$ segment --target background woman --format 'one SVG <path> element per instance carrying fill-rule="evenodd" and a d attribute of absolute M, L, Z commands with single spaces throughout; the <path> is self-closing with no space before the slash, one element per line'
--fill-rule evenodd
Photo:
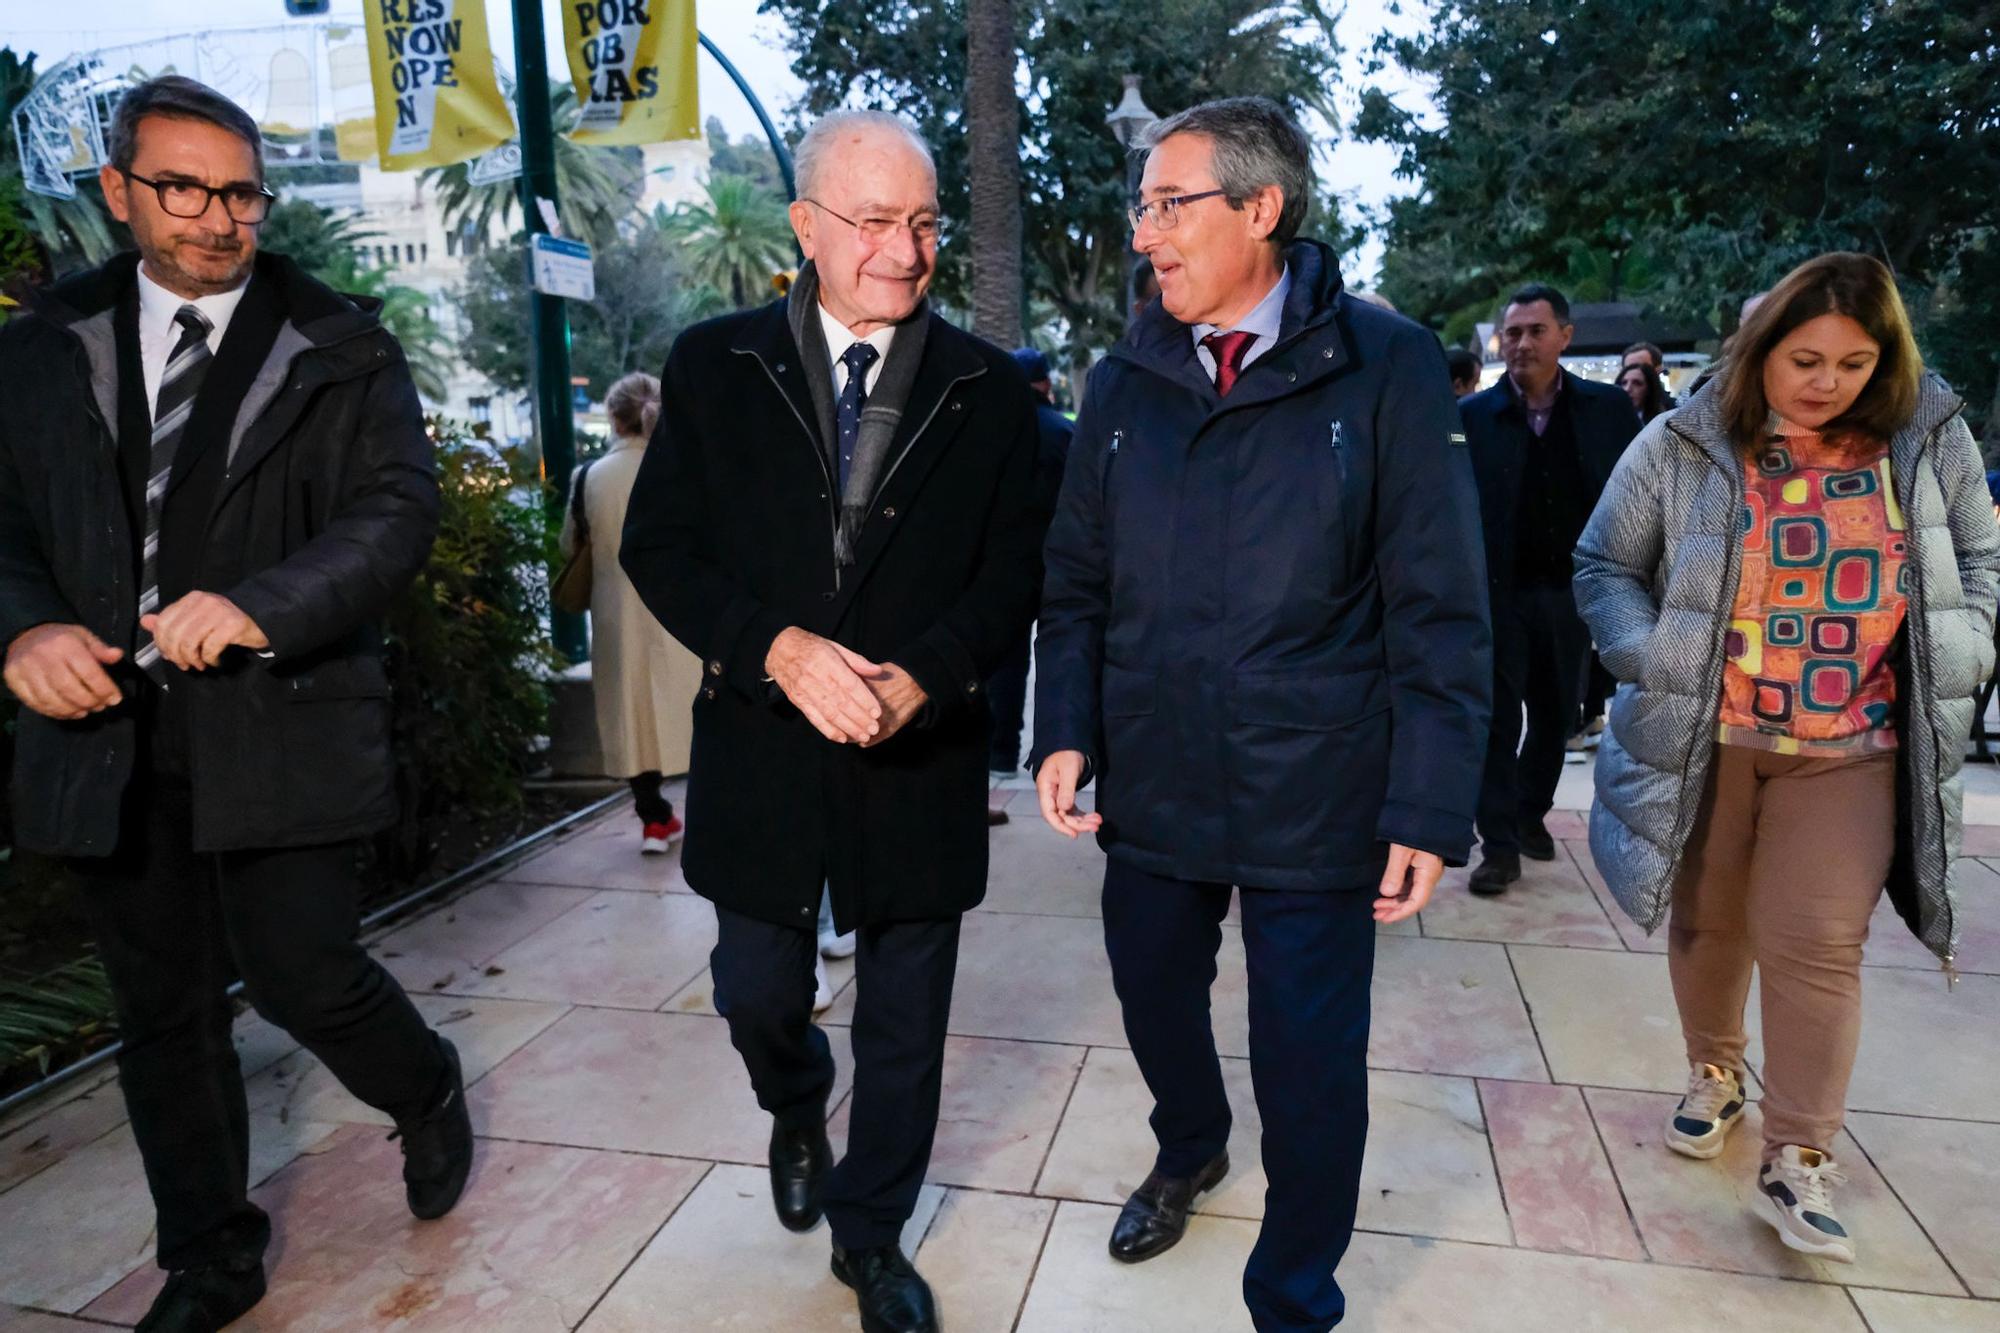
<path fill-rule="evenodd" d="M 1643 424 L 1670 409 L 1670 398 L 1658 372 L 1644 362 L 1635 362 L 1625 366 L 1619 373 L 1617 384 L 1627 392 Z"/>
<path fill-rule="evenodd" d="M 660 382 L 652 375 L 634 372 L 615 382 L 605 399 L 614 437 L 608 452 L 575 475 L 582 497 L 572 494 L 560 540 L 565 557 L 573 554 L 586 535 L 592 547 L 592 674 L 601 748 L 607 772 L 628 778 L 642 830 L 641 853 L 664 854 L 683 827 L 662 791 L 663 773 L 684 773 L 688 767 L 692 701 L 700 686 L 700 662 L 665 631 L 640 600 L 620 566 L 618 554 L 629 495 L 660 408 Z M 578 533 L 577 510 L 582 509 L 585 533 Z"/>
<path fill-rule="evenodd" d="M 1756 965 L 1765 1045 L 1762 1164 L 1751 1201 L 1788 1247 L 1849 1262 L 1855 1247 L 1831 1200 L 1841 1176 L 1832 1159 L 1861 1028 L 1861 951 L 1885 880 L 1898 913 L 1950 970 L 1957 927 L 1952 867 L 1960 845 L 1960 766 L 1977 688 L 1991 669 L 2000 536 L 1958 398 L 1923 367 L 1891 274 L 1869 257 L 1832 253 L 1797 268 L 1755 309 L 1716 379 L 1673 414 L 1652 420 L 1622 460 L 1577 548 L 1577 600 L 1619 688 L 1598 762 L 1590 842 L 1595 861 L 1620 904 L 1649 931 L 1671 912 L 1668 962 L 1691 1068 L 1688 1092 L 1665 1124 L 1666 1146 L 1688 1157 L 1714 1158 L 1744 1111 L 1744 1004 Z"/>

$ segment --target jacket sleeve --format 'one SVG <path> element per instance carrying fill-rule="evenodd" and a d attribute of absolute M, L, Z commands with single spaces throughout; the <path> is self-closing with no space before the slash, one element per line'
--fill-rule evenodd
<path fill-rule="evenodd" d="M 1936 462 L 1965 606 L 1981 620 L 1980 638 L 1992 643 L 1997 603 L 2000 599 L 2000 530 L 1982 470 L 1977 445 L 1962 417 L 1953 417 L 1941 431 L 1935 446 Z M 1986 665 L 1988 675 L 1992 669 L 1990 659 Z"/>
<path fill-rule="evenodd" d="M 1036 686 L 1030 770 L 1037 773 L 1049 754 L 1077 750 L 1086 756 L 1086 782 L 1097 763 L 1103 646 L 1110 599 L 1110 561 L 1104 527 L 1105 474 L 1109 463 L 1097 402 L 1101 370 L 1094 370 L 1088 378 L 1043 554 L 1045 576 L 1036 639 Z"/>
<path fill-rule="evenodd" d="M 80 618 L 57 587 L 35 520 L 15 453 L 19 443 L 15 413 L 0 411 L 0 655 L 24 631 L 45 623 L 79 623 Z M 0 365 L 19 367 L 34 360 L 18 346 L 23 338 L 20 330 L 11 337 L 0 335 Z M 12 383 L 14 374 L 6 374 L 0 401 L 11 401 L 27 387 Z"/>
<path fill-rule="evenodd" d="M 1475 483 L 1441 348 L 1427 330 L 1410 329 L 1398 332 L 1389 343 L 1389 385 L 1378 410 L 1375 496 L 1376 573 L 1383 600 L 1383 642 L 1390 697 L 1393 739 L 1388 788 L 1376 830 L 1379 840 L 1437 854 L 1453 866 L 1469 859 L 1478 788 L 1491 716 L 1492 648 L 1482 531 Z"/>
<path fill-rule="evenodd" d="M 690 408 L 705 392 L 694 385 L 702 369 L 688 364 L 695 356 L 684 337 L 673 347 L 662 374 L 661 413 L 634 480 L 621 539 L 619 562 L 643 602 L 666 630 L 702 660 L 705 676 L 722 681 L 756 702 L 771 703 L 783 696 L 765 680 L 764 669 L 771 644 L 793 622 L 755 597 L 721 559 L 713 525 L 723 507 L 714 503 L 706 482 L 705 444 Z"/>
<path fill-rule="evenodd" d="M 890 654 L 888 660 L 908 672 L 930 699 L 918 725 L 932 725 L 979 702 L 985 680 L 1028 631 L 1035 617 L 1035 602 L 1041 579 L 1041 546 L 1048 518 L 1035 486 L 1039 433 L 1031 395 L 1011 377 L 1002 377 L 1002 386 L 1019 388 L 1010 430 L 1001 426 L 1005 450 L 984 525 L 984 535 L 977 568 L 963 595 L 920 636 Z"/>
<path fill-rule="evenodd" d="M 1664 549 L 1666 519 L 1657 487 L 1657 474 L 1667 463 L 1672 441 L 1661 416 L 1647 427 L 1619 461 L 1574 551 L 1573 594 L 1606 669 L 1621 683 L 1640 680 L 1646 646 L 1661 613 L 1651 585 Z"/>
<path fill-rule="evenodd" d="M 272 656 L 285 661 L 342 640 L 365 624 L 378 620 L 424 567 L 437 531 L 442 500 L 420 402 L 406 365 L 400 359 L 368 376 L 359 424 L 350 440 L 337 442 L 349 451 L 343 491 L 325 527 L 279 563 L 245 579 L 224 594 L 256 623 L 269 640 Z"/>

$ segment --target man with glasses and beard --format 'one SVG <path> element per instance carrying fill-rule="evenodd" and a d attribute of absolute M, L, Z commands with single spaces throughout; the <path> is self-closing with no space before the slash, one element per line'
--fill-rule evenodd
<path fill-rule="evenodd" d="M 830 1221 L 833 1275 L 855 1290 L 864 1333 L 930 1333 L 939 1326 L 931 1292 L 898 1246 L 928 1166 L 940 1105 L 942 1064 L 962 914 L 981 902 L 986 888 L 989 714 L 984 683 L 1027 633 L 1034 611 L 1045 516 L 1036 491 L 1037 432 L 1030 393 L 1011 356 L 949 325 L 924 299 L 937 266 L 937 178 L 928 147 L 905 123 L 883 112 L 837 112 L 815 123 L 795 149 L 799 197 L 789 215 L 806 262 L 783 302 L 701 324 L 678 339 L 663 370 L 663 412 L 631 495 L 620 562 L 660 622 L 704 661 L 704 686 L 695 700 L 683 870 L 689 886 L 716 905 L 713 991 L 760 1106 L 773 1117 L 769 1175 L 779 1222 L 797 1232 Z M 830 892 L 837 931 L 857 931 L 851 1119 L 845 1158 L 833 1165 L 825 1117 L 837 1074 L 826 1034 L 811 1022 L 821 885 Z"/>
<path fill-rule="evenodd" d="M 365 838 L 394 821 L 395 805 L 380 616 L 426 562 L 440 502 L 419 402 L 399 346 L 375 316 L 380 304 L 342 297 L 256 244 L 270 204 L 257 125 L 226 97 L 175 75 L 134 87 L 118 103 L 101 180 L 107 203 L 139 248 L 45 291 L 0 336 L 0 633 L 7 685 L 23 705 L 16 742 L 13 809 L 18 844 L 67 859 L 95 926 L 121 1032 L 120 1078 L 158 1216 L 157 1259 L 170 1276 L 139 1329 L 167 1333 L 220 1329 L 261 1300 L 270 1221 L 248 1198 L 249 1116 L 226 987 L 239 976 L 254 1006 L 399 1127 L 408 1206 L 420 1219 L 443 1216 L 463 1191 L 474 1151 L 458 1057 L 357 941 Z"/>

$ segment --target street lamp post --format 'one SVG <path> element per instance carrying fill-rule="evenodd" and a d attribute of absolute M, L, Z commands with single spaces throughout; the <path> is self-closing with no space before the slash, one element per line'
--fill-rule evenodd
<path fill-rule="evenodd" d="M 1126 153 L 1126 193 L 1128 200 L 1137 197 L 1140 177 L 1140 162 L 1135 150 L 1148 130 L 1159 118 L 1144 101 L 1139 91 L 1140 75 L 1128 74 L 1123 77 L 1124 92 L 1121 99 L 1106 117 L 1106 122 L 1115 138 Z M 1137 284 L 1133 264 L 1126 262 L 1125 309 L 1128 320 L 1136 299 Z"/>

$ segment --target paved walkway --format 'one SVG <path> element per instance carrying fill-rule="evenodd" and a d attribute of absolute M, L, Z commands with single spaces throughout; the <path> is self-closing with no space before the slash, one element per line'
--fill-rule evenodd
<path fill-rule="evenodd" d="M 1973 898 L 1958 990 L 1887 916 L 1868 948 L 1867 1023 L 1841 1156 L 1862 1261 L 1849 1269 L 1795 1257 L 1743 1209 L 1758 1138 L 1755 1110 L 1720 1162 L 1692 1164 L 1661 1148 L 1658 1125 L 1684 1075 L 1661 948 L 1608 909 L 1573 812 L 1552 821 L 1566 854 L 1495 903 L 1470 899 L 1456 871 L 1424 917 L 1382 940 L 1375 992 L 1373 1125 L 1356 1243 L 1341 1271 L 1358 1330 L 1508 1331 L 2000 1333 L 2000 787 L 1985 770 L 1970 799 Z M 301 1330 L 855 1330 L 852 1299 L 826 1272 L 826 1233 L 790 1236 L 771 1217 L 761 1162 L 767 1130 L 708 995 L 713 916 L 668 860 L 642 861 L 627 819 L 592 826 L 377 943 L 378 952 L 462 1049 L 482 1155 L 463 1205 L 443 1223 L 410 1221 L 383 1125 L 278 1033 L 252 1018 L 238 1025 L 255 1122 L 255 1195 L 277 1218 L 269 1299 L 238 1328 Z M 907 1241 L 938 1290 L 951 1333 L 1211 1333 L 1248 1329 L 1237 1288 L 1261 1206 L 1240 939 L 1228 929 L 1214 1008 L 1238 1119 L 1232 1175 L 1172 1255 L 1136 1269 L 1114 1266 L 1103 1250 L 1116 1205 L 1148 1169 L 1147 1099 L 1123 1037 L 1100 945 L 1098 852 L 1062 842 L 1030 819 L 1031 794 L 1003 789 L 1018 818 L 995 833 L 991 896 L 966 922 L 936 1161 Z M 46 1333 L 134 1321 L 154 1293 L 149 1205 L 115 1088 L 104 1085 L 0 1129 L 0 1328 Z M 1583 805 L 1588 772 L 1569 770 L 1563 802 Z M 826 1020 L 837 1028 L 851 1014 L 851 984 Z"/>

